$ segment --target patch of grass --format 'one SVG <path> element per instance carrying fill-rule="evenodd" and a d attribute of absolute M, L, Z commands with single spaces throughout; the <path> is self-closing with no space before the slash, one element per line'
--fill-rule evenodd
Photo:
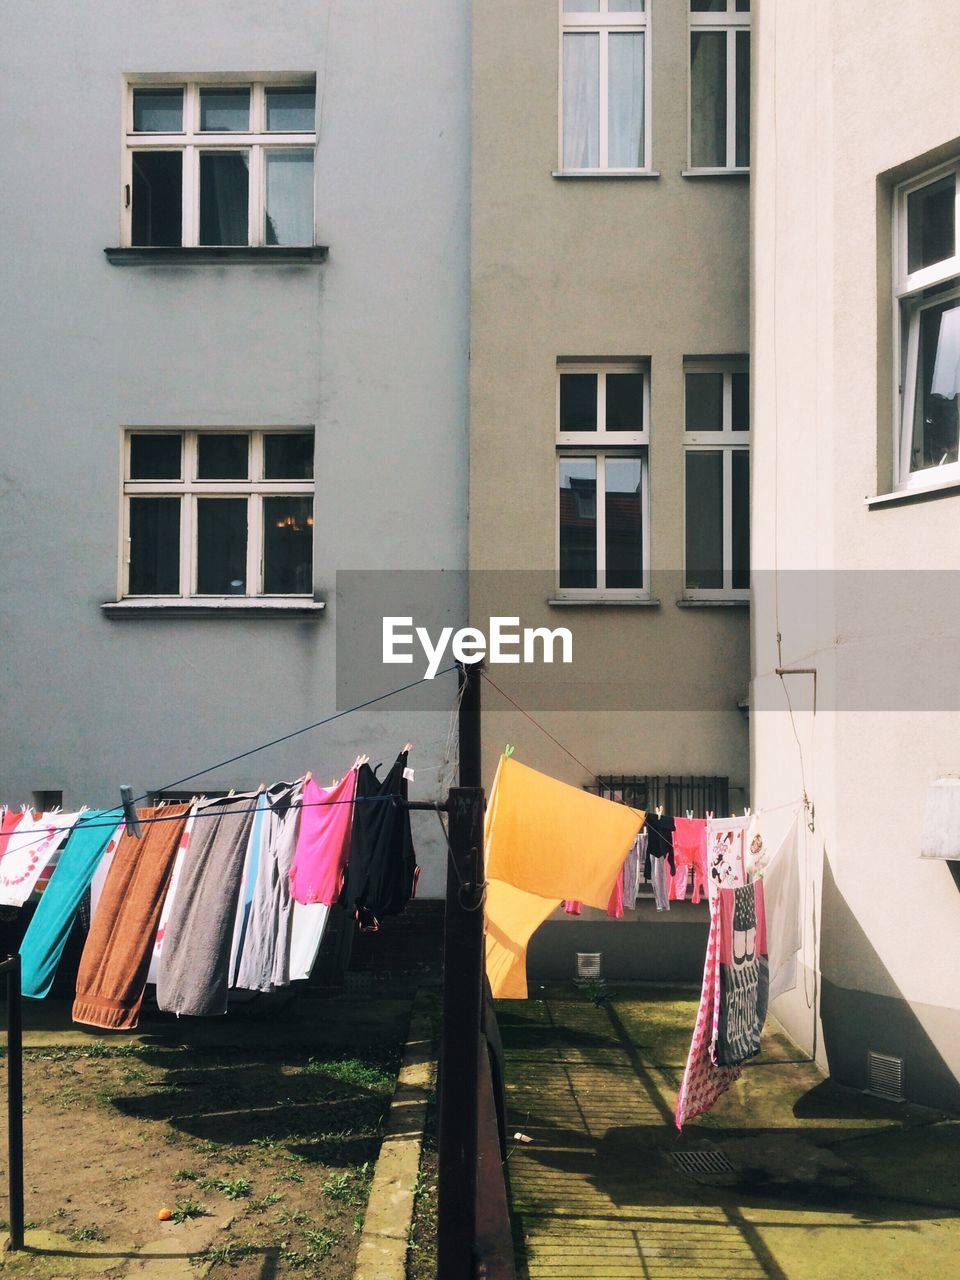
<path fill-rule="evenodd" d="M 304 1183 L 304 1176 L 299 1172 L 294 1170 L 282 1175 L 285 1181 L 300 1184 Z"/>
<path fill-rule="evenodd" d="M 187 1198 L 178 1198 L 172 1212 L 172 1220 L 177 1223 L 205 1216 L 207 1212 L 203 1204 L 193 1199 Z"/>
<path fill-rule="evenodd" d="M 303 1234 L 311 1252 L 318 1261 L 327 1257 L 335 1245 L 339 1243 L 340 1235 L 325 1228 L 305 1231 Z"/>
<path fill-rule="evenodd" d="M 222 1154 L 220 1158 L 226 1163 L 233 1165 L 241 1164 L 245 1162 L 247 1156 L 246 1152 L 240 1149 L 236 1149 Z"/>
<path fill-rule="evenodd" d="M 252 1185 L 249 1179 L 240 1177 L 232 1179 L 228 1179 L 221 1177 L 201 1177 L 196 1180 L 200 1188 L 205 1191 L 218 1191 L 228 1199 L 237 1200 L 249 1196 Z"/>
<path fill-rule="evenodd" d="M 301 1069 L 301 1074 L 322 1076 L 328 1079 L 366 1089 L 392 1087 L 396 1076 L 396 1067 L 391 1068 L 387 1064 L 355 1058 L 347 1058 L 331 1061 L 324 1061 L 311 1057 Z"/>
<path fill-rule="evenodd" d="M 357 1211 L 354 1215 L 352 1224 L 354 1233 L 359 1234 L 362 1232 L 365 1219 L 365 1213 Z"/>
<path fill-rule="evenodd" d="M 367 1162 L 356 1168 L 331 1177 L 323 1185 L 322 1190 L 324 1195 L 333 1200 L 350 1205 L 359 1205 L 365 1200 L 370 1180 L 372 1176 L 369 1163 Z"/>
<path fill-rule="evenodd" d="M 309 1217 L 305 1212 L 282 1209 L 277 1216 L 277 1221 L 282 1224 L 302 1225 L 310 1221 Z"/>
<path fill-rule="evenodd" d="M 196 1182 L 200 1181 L 202 1175 L 197 1170 L 186 1168 L 181 1168 L 176 1170 L 173 1176 L 173 1180 L 179 1182 Z"/>
<path fill-rule="evenodd" d="M 68 1234 L 68 1238 L 72 1241 L 77 1242 L 104 1242 L 107 1238 L 102 1229 L 94 1224 L 76 1228 Z"/>
<path fill-rule="evenodd" d="M 249 1211 L 256 1213 L 262 1213 L 268 1208 L 282 1201 L 283 1197 L 281 1192 L 272 1192 L 261 1198 L 251 1199 L 248 1207 Z"/>
<path fill-rule="evenodd" d="M 224 1244 L 210 1246 L 201 1256 L 211 1269 L 222 1264 L 232 1266 L 244 1258 L 256 1252 L 256 1248 L 253 1244 L 230 1241 Z"/>

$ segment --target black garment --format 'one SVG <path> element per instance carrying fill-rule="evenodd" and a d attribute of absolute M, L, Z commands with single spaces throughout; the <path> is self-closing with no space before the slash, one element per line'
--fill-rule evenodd
<path fill-rule="evenodd" d="M 342 898 L 349 910 L 355 914 L 362 929 L 375 930 L 378 926 L 378 917 L 402 913 L 413 894 L 419 870 L 413 845 L 409 813 L 405 804 L 408 788 L 403 773 L 407 763 L 407 752 L 402 752 L 382 781 L 377 778 L 375 771 L 365 764 L 358 771 L 350 849 Z"/>
<path fill-rule="evenodd" d="M 648 813 L 645 822 L 645 829 L 648 833 L 647 850 L 644 869 L 645 879 L 649 881 L 651 877 L 651 857 L 667 857 L 671 874 L 675 874 L 675 866 L 673 844 L 673 836 L 675 825 L 673 817 Z"/>

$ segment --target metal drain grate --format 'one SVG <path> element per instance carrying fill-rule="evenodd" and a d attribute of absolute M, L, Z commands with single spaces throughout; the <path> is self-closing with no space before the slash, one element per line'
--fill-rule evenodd
<path fill-rule="evenodd" d="M 869 1082 L 868 1091 L 888 1099 L 899 1101 L 903 1100 L 903 1059 L 896 1056 L 881 1054 L 874 1051 L 868 1051 L 868 1074 Z"/>
<path fill-rule="evenodd" d="M 668 1158 L 682 1173 L 702 1176 L 723 1175 L 735 1172 L 734 1167 L 724 1152 L 717 1150 L 688 1150 L 668 1153 Z"/>

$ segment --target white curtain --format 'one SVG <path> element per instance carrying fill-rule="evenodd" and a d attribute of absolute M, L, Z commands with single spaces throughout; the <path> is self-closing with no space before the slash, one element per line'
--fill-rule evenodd
<path fill-rule="evenodd" d="M 639 32 L 609 34 L 608 41 L 608 163 L 611 168 L 642 168 L 644 163 L 644 34 Z"/>
<path fill-rule="evenodd" d="M 599 33 L 568 33 L 563 38 L 563 169 L 597 168 L 599 163 Z"/>
<path fill-rule="evenodd" d="M 314 170 L 312 149 L 299 148 L 266 152 L 266 214 L 265 238 L 268 245 L 310 245 L 314 239 Z"/>

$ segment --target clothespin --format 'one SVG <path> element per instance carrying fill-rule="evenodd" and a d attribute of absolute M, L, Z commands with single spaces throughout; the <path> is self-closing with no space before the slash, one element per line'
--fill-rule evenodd
<path fill-rule="evenodd" d="M 694 813 L 692 809 L 686 809 L 686 818 L 689 820 L 693 820 L 694 816 Z"/>
<path fill-rule="evenodd" d="M 706 818 L 710 820 L 714 820 L 714 811 L 710 810 L 706 810 Z"/>
<path fill-rule="evenodd" d="M 402 749 L 402 753 L 408 753 L 413 750 L 413 742 L 407 741 L 404 745 Z"/>
<path fill-rule="evenodd" d="M 304 776 L 302 780 L 304 785 L 305 785 L 312 780 L 312 772 L 308 770 Z"/>
<path fill-rule="evenodd" d="M 745 809 L 744 814 L 745 817 L 748 818 L 751 816 L 751 809 L 748 805 Z"/>
<path fill-rule="evenodd" d="M 505 745 L 503 754 L 505 758 L 509 758 L 514 754 L 515 750 L 515 746 L 509 743 Z"/>
<path fill-rule="evenodd" d="M 662 818 L 664 813 L 664 808 L 662 804 L 658 804 L 656 807 L 657 816 Z"/>
<path fill-rule="evenodd" d="M 137 839 L 141 838 L 142 833 L 133 802 L 131 786 L 122 784 L 120 788 L 121 802 L 124 816 L 125 834 L 130 835 Z"/>

